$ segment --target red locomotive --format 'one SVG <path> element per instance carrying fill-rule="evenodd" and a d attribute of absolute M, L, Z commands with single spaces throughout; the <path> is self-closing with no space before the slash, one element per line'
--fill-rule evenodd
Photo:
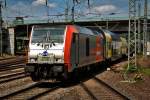
<path fill-rule="evenodd" d="M 96 30 L 78 26 L 76 25 L 70 25 L 48 26 L 43 26 L 39 25 L 41 26 L 33 26 L 30 38 L 29 44 L 28 57 L 28 61 L 25 68 L 25 72 L 30 74 L 31 77 L 33 81 L 35 81 L 43 79 L 48 79 L 57 78 L 55 79 L 67 78 L 67 76 L 75 70 L 77 70 L 80 68 L 86 67 L 90 65 L 102 62 L 107 60 L 108 61 L 115 58 L 124 55 L 122 54 L 126 54 L 127 48 L 126 44 L 125 39 L 121 38 L 117 35 L 111 32 L 104 30 Z"/>

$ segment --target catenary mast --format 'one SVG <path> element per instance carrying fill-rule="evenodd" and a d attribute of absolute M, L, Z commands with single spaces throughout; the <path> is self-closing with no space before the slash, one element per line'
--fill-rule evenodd
<path fill-rule="evenodd" d="M 137 13 L 136 15 L 137 11 L 136 10 L 136 4 L 137 0 L 130 0 L 128 1 L 129 5 L 129 13 L 128 11 L 129 15 L 129 21 L 128 36 L 128 64 L 127 69 L 124 75 L 125 80 L 130 80 L 132 79 L 128 79 L 131 77 L 127 77 L 127 73 L 132 66 L 134 68 L 137 69 L 137 41 L 136 43 L 137 39 L 137 27 L 136 23 L 137 25 L 136 18 Z"/>

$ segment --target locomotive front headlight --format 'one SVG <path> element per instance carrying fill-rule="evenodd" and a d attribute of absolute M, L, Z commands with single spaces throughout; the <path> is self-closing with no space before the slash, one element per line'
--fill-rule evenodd
<path fill-rule="evenodd" d="M 33 58 L 31 59 L 30 60 L 31 63 L 35 63 L 36 61 L 37 60 Z"/>
<path fill-rule="evenodd" d="M 62 58 L 56 58 L 56 62 L 59 63 L 63 63 L 64 61 L 64 59 Z"/>
<path fill-rule="evenodd" d="M 57 58 L 56 61 L 56 62 L 60 63 L 58 62 L 62 62 L 62 59 L 61 58 Z"/>

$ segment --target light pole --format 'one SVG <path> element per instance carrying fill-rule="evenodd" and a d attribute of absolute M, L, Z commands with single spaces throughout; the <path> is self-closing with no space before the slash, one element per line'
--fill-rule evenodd
<path fill-rule="evenodd" d="M 147 2 L 148 4 L 147 0 L 145 0 L 144 3 L 144 19 L 143 32 L 143 53 L 144 57 L 147 57 L 147 38 L 148 40 L 147 36 L 148 38 L 147 31 L 147 8 L 148 10 L 147 6 L 148 8 Z"/>
<path fill-rule="evenodd" d="M 75 20 L 74 19 L 74 15 L 75 11 L 74 13 L 75 5 L 75 0 L 73 0 L 73 5 L 71 11 L 72 9 L 72 15 L 71 13 L 72 17 L 72 22 L 73 24 Z"/>
<path fill-rule="evenodd" d="M 109 27 L 109 18 L 107 16 L 106 23 L 106 28 L 108 31 Z"/>
<path fill-rule="evenodd" d="M 49 24 L 49 11 L 48 0 L 45 0 L 46 9 L 46 13 L 48 22 Z"/>

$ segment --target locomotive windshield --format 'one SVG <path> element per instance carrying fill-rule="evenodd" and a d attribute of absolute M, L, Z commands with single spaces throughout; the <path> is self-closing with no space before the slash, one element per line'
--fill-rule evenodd
<path fill-rule="evenodd" d="M 32 43 L 38 43 L 42 42 L 47 43 L 51 41 L 51 42 L 58 43 L 63 43 L 63 40 L 65 27 L 35 27 L 33 30 L 32 39 Z"/>

